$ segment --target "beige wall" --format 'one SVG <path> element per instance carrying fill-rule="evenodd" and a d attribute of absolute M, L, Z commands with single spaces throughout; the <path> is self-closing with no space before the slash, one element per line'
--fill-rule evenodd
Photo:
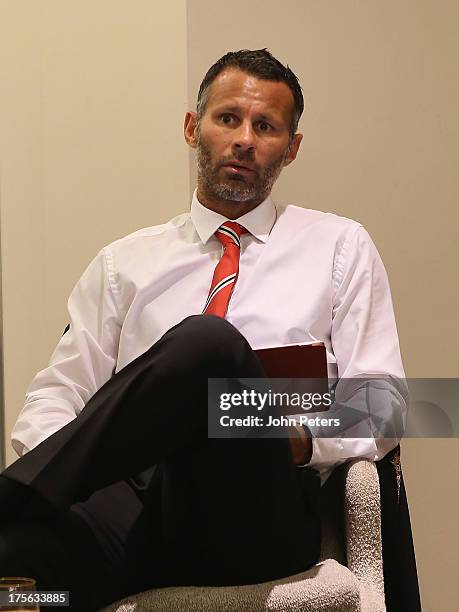
<path fill-rule="evenodd" d="M 455 0 L 349 1 L 316 2 L 311 0 L 253 1 L 182 0 L 168 3 L 81 0 L 77 3 L 47 0 L 0 3 L 0 84 L 0 187 L 6 426 L 9 435 L 31 377 L 45 363 L 66 322 L 65 302 L 72 285 L 98 249 L 109 241 L 136 228 L 165 220 L 185 208 L 195 173 L 182 140 L 181 127 L 187 98 L 193 102 L 202 74 L 217 57 L 230 49 L 267 47 L 300 75 L 307 107 L 300 127 L 305 135 L 298 160 L 286 170 L 275 190 L 278 197 L 313 208 L 332 211 L 360 220 L 371 233 L 383 257 L 390 276 L 407 376 L 458 376 L 456 271 L 457 185 L 452 171 L 457 165 L 457 92 L 453 38 Z M 452 612 L 456 607 L 452 597 L 459 559 L 456 524 L 459 511 L 459 497 L 454 483 L 459 448 L 456 441 L 408 440 L 404 444 L 404 465 L 425 612 Z M 8 441 L 8 462 L 14 458 Z"/>
<path fill-rule="evenodd" d="M 278 197 L 307 207 L 334 212 L 362 221 L 373 237 L 383 257 L 390 277 L 406 372 L 409 377 L 459 377 L 457 308 L 458 298 L 457 267 L 458 186 L 456 181 L 458 128 L 457 115 L 458 96 L 456 54 L 453 39 L 458 12 L 456 0 L 388 0 L 315 2 L 311 0 L 258 1 L 232 0 L 231 11 L 223 0 L 194 0 L 188 3 L 188 52 L 190 92 L 194 96 L 203 73 L 214 60 L 229 50 L 266 47 L 294 69 L 301 81 L 307 107 L 300 125 L 304 138 L 298 159 L 286 170 L 275 188 Z M 457 440 L 406 440 L 402 446 L 404 470 L 413 527 L 424 610 L 428 612 L 452 612 L 457 609 L 456 575 L 459 564 L 459 539 L 457 533 L 459 494 L 455 476 L 458 467 L 459 445 Z"/>
<path fill-rule="evenodd" d="M 148 0 L 127 3 L 122 0 L 65 2 L 58 0 L 27 1 L 0 3 L 0 111 L 1 157 L 0 176 L 6 426 L 8 462 L 15 458 L 8 437 L 23 401 L 25 391 L 37 369 L 44 367 L 66 323 L 66 302 L 69 292 L 88 263 L 103 245 L 135 229 L 164 221 L 187 208 L 189 197 L 188 154 L 182 135 L 182 123 L 187 104 L 186 9 L 184 0 L 159 5 Z"/>

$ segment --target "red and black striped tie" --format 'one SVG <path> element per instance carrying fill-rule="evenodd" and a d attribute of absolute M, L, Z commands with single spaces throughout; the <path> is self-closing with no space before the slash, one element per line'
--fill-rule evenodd
<path fill-rule="evenodd" d="M 214 233 L 223 246 L 223 253 L 221 258 L 215 269 L 208 297 L 203 310 L 203 314 L 211 314 L 225 318 L 231 295 L 237 280 L 239 268 L 240 248 L 240 237 L 243 233 L 247 233 L 247 230 L 237 223 L 233 221 L 227 221 Z"/>

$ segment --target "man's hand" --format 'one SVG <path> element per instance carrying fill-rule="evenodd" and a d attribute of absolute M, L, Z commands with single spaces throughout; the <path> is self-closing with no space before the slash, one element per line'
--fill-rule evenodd
<path fill-rule="evenodd" d="M 308 438 L 303 427 L 299 425 L 297 425 L 291 428 L 289 439 L 292 451 L 293 461 L 294 465 L 302 465 L 307 463 L 311 460 L 312 454 L 312 443 L 311 438 Z"/>

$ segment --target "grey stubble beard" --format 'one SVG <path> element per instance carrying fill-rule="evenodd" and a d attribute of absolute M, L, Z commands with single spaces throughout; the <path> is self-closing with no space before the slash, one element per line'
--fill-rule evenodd
<path fill-rule="evenodd" d="M 285 151 L 260 173 L 257 169 L 255 171 L 257 175 L 252 183 L 246 182 L 245 177 L 237 176 L 223 180 L 218 177 L 218 170 L 231 159 L 222 158 L 213 165 L 212 160 L 211 149 L 203 142 L 198 126 L 196 143 L 198 180 L 210 195 L 223 200 L 241 203 L 262 200 L 269 194 L 283 167 L 284 162 L 290 150 L 290 144 Z M 231 157 L 236 159 L 242 163 L 252 161 L 248 155 Z"/>

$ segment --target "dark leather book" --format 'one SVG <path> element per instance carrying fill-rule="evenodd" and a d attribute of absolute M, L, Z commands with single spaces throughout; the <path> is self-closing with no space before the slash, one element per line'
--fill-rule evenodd
<path fill-rule="evenodd" d="M 323 342 L 310 342 L 312 343 L 291 344 L 274 347 L 259 349 L 255 351 L 266 373 L 269 378 L 327 378 L 327 369 L 326 350 Z"/>
<path fill-rule="evenodd" d="M 316 393 L 325 398 L 329 393 L 327 371 L 326 349 L 323 342 L 311 342 L 313 343 L 292 344 L 255 350 L 267 376 L 271 379 L 271 386 L 273 391 L 283 393 L 288 392 L 292 398 L 294 393 L 302 397 L 311 396 L 318 397 Z M 292 405 L 282 410 L 283 414 L 295 414 L 302 411 Z M 330 404 L 319 402 L 314 404 L 316 412 L 327 410 Z"/>

